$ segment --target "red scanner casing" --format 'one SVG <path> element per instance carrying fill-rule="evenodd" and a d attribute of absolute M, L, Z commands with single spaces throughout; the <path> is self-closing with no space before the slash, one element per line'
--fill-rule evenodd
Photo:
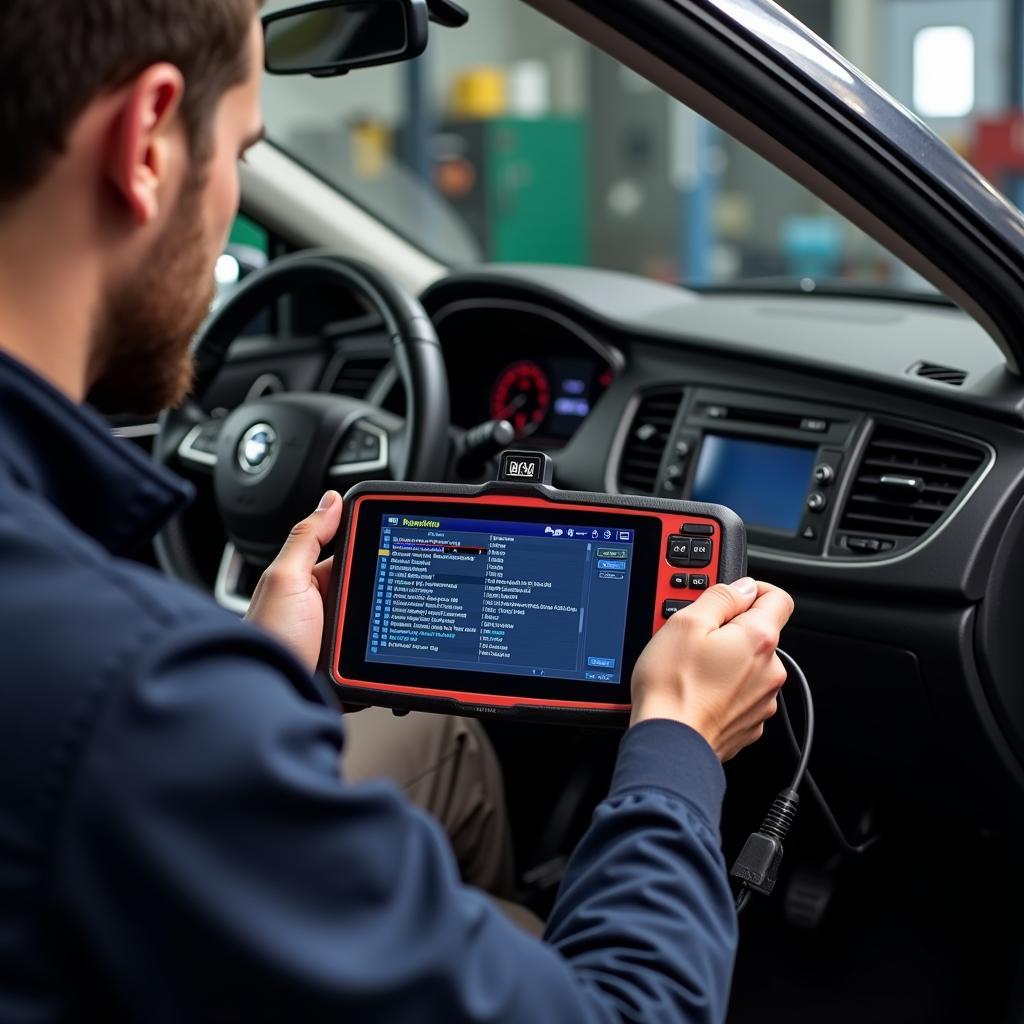
<path fill-rule="evenodd" d="M 508 508 L 537 508 L 562 512 L 613 513 L 618 521 L 640 516 L 660 522 L 659 565 L 650 607 L 650 636 L 668 621 L 661 615 L 664 600 L 696 600 L 700 591 L 671 587 L 670 578 L 682 570 L 666 561 L 669 536 L 682 533 L 683 524 L 710 526 L 713 549 L 710 563 L 698 571 L 708 576 L 708 584 L 731 582 L 746 574 L 746 541 L 744 525 L 736 514 L 724 506 L 649 497 L 561 491 L 547 485 L 500 482 L 472 485 L 367 482 L 356 485 L 346 494 L 343 518 L 335 544 L 335 559 L 328 603 L 328 621 L 320 664 L 344 704 L 390 707 L 397 711 L 421 710 L 445 713 L 526 715 L 534 719 L 561 720 L 572 718 L 592 724 L 616 724 L 629 716 L 629 701 L 570 700 L 409 686 L 343 676 L 338 666 L 343 642 L 365 645 L 366 637 L 345 637 L 346 612 L 353 589 L 351 552 L 362 513 L 373 502 L 404 505 L 427 502 L 466 506 L 467 515 L 480 505 Z"/>

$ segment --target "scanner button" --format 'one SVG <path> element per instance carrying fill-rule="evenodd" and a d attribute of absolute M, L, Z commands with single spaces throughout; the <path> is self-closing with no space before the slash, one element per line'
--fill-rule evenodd
<path fill-rule="evenodd" d="M 701 567 L 709 565 L 712 557 L 713 547 L 713 541 L 709 539 L 701 539 L 693 538 L 690 544 L 690 564 L 694 566 Z"/>
<path fill-rule="evenodd" d="M 692 574 L 690 578 L 690 588 L 697 590 L 707 590 L 710 584 L 708 574 Z"/>
<path fill-rule="evenodd" d="M 662 608 L 662 614 L 664 618 L 668 619 L 677 612 L 691 605 L 694 602 L 685 600 L 664 600 Z"/>
<path fill-rule="evenodd" d="M 690 585 L 689 576 L 684 573 L 674 573 L 670 579 L 670 586 L 675 589 L 685 589 Z"/>
<path fill-rule="evenodd" d="M 692 539 L 676 534 L 669 537 L 667 548 L 666 557 L 669 563 L 675 566 L 688 566 L 690 562 L 690 556 Z"/>
<path fill-rule="evenodd" d="M 714 527 L 712 524 L 690 523 L 685 523 L 682 527 L 683 533 L 693 535 L 711 536 L 714 532 Z"/>

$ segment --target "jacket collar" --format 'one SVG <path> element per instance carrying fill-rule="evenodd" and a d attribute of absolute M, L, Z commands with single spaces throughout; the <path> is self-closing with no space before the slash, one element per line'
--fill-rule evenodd
<path fill-rule="evenodd" d="M 154 463 L 129 442 L 114 436 L 109 423 L 88 406 L 79 406 L 21 363 L 0 351 L 0 463 L 19 486 L 43 496 L 73 524 L 115 554 L 134 553 L 152 538 L 174 513 L 190 501 L 194 492 L 189 484 Z"/>

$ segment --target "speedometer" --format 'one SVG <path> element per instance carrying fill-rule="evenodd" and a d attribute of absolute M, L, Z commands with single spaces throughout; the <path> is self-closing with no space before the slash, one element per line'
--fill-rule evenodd
<path fill-rule="evenodd" d="M 549 378 L 540 365 L 531 361 L 520 361 L 507 366 L 499 375 L 492 390 L 491 401 L 491 415 L 494 420 L 507 419 L 515 427 L 517 439 L 522 439 L 535 433 L 547 416 L 551 407 L 552 393 Z"/>

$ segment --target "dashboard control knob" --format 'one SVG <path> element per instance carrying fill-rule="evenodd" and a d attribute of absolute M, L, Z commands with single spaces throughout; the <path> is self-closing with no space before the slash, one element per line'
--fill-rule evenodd
<path fill-rule="evenodd" d="M 818 491 L 814 491 L 807 497 L 807 506 L 810 511 L 815 512 L 821 512 L 827 507 L 827 499 L 825 495 Z"/>
<path fill-rule="evenodd" d="M 669 480 L 678 480 L 683 474 L 682 468 L 674 464 L 670 464 L 666 469 L 666 478 Z"/>
<path fill-rule="evenodd" d="M 691 451 L 691 447 L 690 443 L 684 440 L 681 440 L 676 443 L 675 448 L 676 455 L 683 460 L 688 457 Z"/>
<path fill-rule="evenodd" d="M 835 471 L 831 465 L 822 463 L 815 467 L 814 472 L 814 478 L 817 483 L 824 485 L 830 484 L 835 478 Z"/>

